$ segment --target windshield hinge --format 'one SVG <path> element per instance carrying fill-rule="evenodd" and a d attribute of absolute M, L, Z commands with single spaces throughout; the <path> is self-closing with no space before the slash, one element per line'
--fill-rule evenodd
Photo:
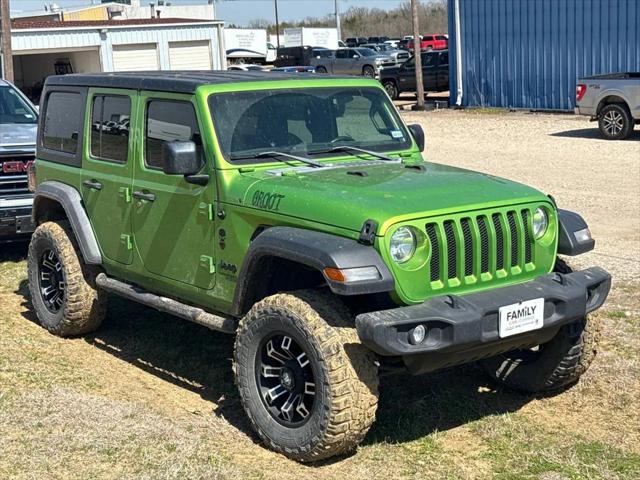
<path fill-rule="evenodd" d="M 359 243 L 366 245 L 374 245 L 378 225 L 376 221 L 371 219 L 367 219 L 364 223 L 361 229 L 359 239 L 358 238 Z"/>

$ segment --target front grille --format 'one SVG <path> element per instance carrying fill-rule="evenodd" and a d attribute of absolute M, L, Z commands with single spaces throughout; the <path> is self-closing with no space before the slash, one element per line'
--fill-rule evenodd
<path fill-rule="evenodd" d="M 28 178 L 26 172 L 26 166 L 35 158 L 33 154 L 20 154 L 16 155 L 6 155 L 0 156 L 0 197 L 5 197 L 29 194 L 28 183 Z"/>
<path fill-rule="evenodd" d="M 432 284 L 432 288 L 441 288 L 446 285 L 453 286 L 475 283 L 484 274 L 501 277 L 520 274 L 525 271 L 525 266 L 534 262 L 533 238 L 529 221 L 531 214 L 528 209 L 469 216 L 459 219 L 445 219 L 425 224 L 425 230 L 431 246 L 431 256 L 429 266 L 430 283 L 440 282 L 440 286 Z M 457 281 L 451 284 L 451 280 Z"/>

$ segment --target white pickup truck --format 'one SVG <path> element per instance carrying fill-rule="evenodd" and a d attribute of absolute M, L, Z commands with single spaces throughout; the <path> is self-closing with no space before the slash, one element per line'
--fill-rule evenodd
<path fill-rule="evenodd" d="M 590 116 L 593 121 L 598 121 L 601 133 L 607 139 L 617 140 L 629 138 L 633 132 L 634 124 L 640 124 L 640 72 L 633 73 L 618 73 L 592 76 L 579 79 L 576 86 L 576 114 Z"/>

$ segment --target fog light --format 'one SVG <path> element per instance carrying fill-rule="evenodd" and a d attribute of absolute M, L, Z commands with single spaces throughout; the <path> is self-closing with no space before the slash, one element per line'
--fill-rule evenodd
<path fill-rule="evenodd" d="M 574 236 L 577 242 L 581 243 L 585 243 L 591 240 L 592 239 L 590 231 L 588 228 L 587 228 L 574 232 Z"/>
<path fill-rule="evenodd" d="M 414 345 L 420 344 L 425 339 L 426 331 L 425 327 L 422 325 L 418 325 L 409 332 L 409 338 L 410 342 Z"/>

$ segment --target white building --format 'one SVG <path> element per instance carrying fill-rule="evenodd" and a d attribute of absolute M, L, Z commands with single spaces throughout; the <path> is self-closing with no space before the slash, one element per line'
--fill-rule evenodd
<path fill-rule="evenodd" d="M 46 77 L 53 74 L 146 70 L 213 70 L 226 68 L 222 21 L 198 20 L 162 17 L 158 18 L 86 21 L 68 21 L 34 20 L 14 22 L 12 32 L 14 60 L 15 83 L 28 94 L 33 89 L 37 90 Z"/>

